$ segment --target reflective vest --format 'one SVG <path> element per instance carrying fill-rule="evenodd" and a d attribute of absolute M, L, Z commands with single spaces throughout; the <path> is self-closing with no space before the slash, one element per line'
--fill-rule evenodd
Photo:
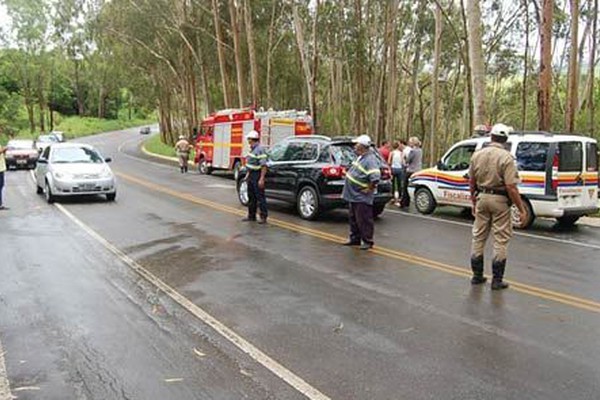
<path fill-rule="evenodd" d="M 246 157 L 246 166 L 249 170 L 254 171 L 258 171 L 264 166 L 266 166 L 267 157 L 268 157 L 262 146 L 256 145 L 250 152 Z"/>

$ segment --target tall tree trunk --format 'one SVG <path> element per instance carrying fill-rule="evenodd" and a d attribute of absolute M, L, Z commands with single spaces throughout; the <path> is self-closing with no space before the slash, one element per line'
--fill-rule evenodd
<path fill-rule="evenodd" d="M 82 88 L 81 87 L 80 77 L 79 73 L 80 67 L 78 60 L 74 60 L 75 78 L 75 89 L 77 101 L 78 109 L 78 116 L 85 116 L 85 101 Z"/>
<path fill-rule="evenodd" d="M 538 130 L 547 131 L 551 129 L 551 95 L 552 73 L 552 38 L 553 14 L 554 0 L 543 0 L 542 13 L 542 25 L 540 31 L 540 67 L 538 97 Z"/>
<path fill-rule="evenodd" d="M 399 0 L 391 0 L 389 4 L 391 8 L 390 19 L 390 33 L 391 33 L 389 49 L 388 75 L 389 79 L 387 87 L 388 89 L 387 97 L 386 126 L 386 139 L 391 140 L 395 134 L 396 126 L 395 116 L 397 111 L 398 77 L 398 65 L 397 56 L 398 50 L 397 29 L 397 19 L 399 4 Z"/>
<path fill-rule="evenodd" d="M 252 91 L 252 103 L 255 108 L 261 100 L 260 97 L 260 90 L 258 76 L 258 70 L 256 58 L 256 54 L 252 21 L 252 12 L 250 0 L 244 0 L 244 11 L 246 34 L 248 44 L 248 48 L 250 64 L 250 68 Z"/>
<path fill-rule="evenodd" d="M 521 131 L 525 130 L 526 123 L 527 117 L 527 102 L 528 84 L 529 62 L 529 40 L 530 28 L 529 5 L 529 0 L 523 0 L 523 5 L 525 17 L 525 33 L 524 66 L 522 85 L 521 102 Z"/>
<path fill-rule="evenodd" d="M 434 61 L 432 79 L 432 99 L 431 122 L 431 126 L 429 138 L 429 165 L 432 166 L 435 164 L 435 136 L 438 130 L 439 93 L 439 74 L 441 45 L 442 25 L 442 12 L 441 8 L 438 4 L 434 6 L 435 30 L 434 53 Z"/>
<path fill-rule="evenodd" d="M 485 92 L 486 88 L 485 69 L 483 54 L 483 50 L 481 30 L 482 22 L 479 0 L 467 0 L 467 19 L 469 47 L 469 56 L 471 71 L 473 89 L 474 109 L 474 121 L 475 125 L 486 124 L 487 120 L 486 97 Z"/>
<path fill-rule="evenodd" d="M 572 133 L 575 129 L 576 114 L 578 107 L 578 45 L 579 7 L 579 0 L 570 0 L 571 10 L 571 31 L 570 38 L 571 38 L 570 49 L 568 74 L 567 101 L 565 127 L 567 132 Z"/>
<path fill-rule="evenodd" d="M 292 5 L 294 28 L 295 26 L 297 45 L 304 74 L 305 82 L 307 89 L 307 94 L 311 115 L 315 120 L 315 113 L 313 97 L 313 87 L 312 82 L 311 69 L 309 64 L 307 50 L 305 44 L 302 22 L 300 19 L 296 5 Z M 316 128 L 316 121 L 314 125 Z"/>
<path fill-rule="evenodd" d="M 463 29 L 465 33 L 464 38 L 464 47 L 465 73 L 466 95 L 465 100 L 467 101 L 466 106 L 467 113 L 464 118 L 468 119 L 468 124 L 463 127 L 463 134 L 467 134 L 470 135 L 473 129 L 474 125 L 473 89 L 472 78 L 472 72 L 470 58 L 470 44 L 466 32 L 468 32 L 467 19 L 466 11 L 464 1 L 466 0 L 460 0 Z"/>
<path fill-rule="evenodd" d="M 590 53 L 589 78 L 590 82 L 588 94 L 589 124 L 589 132 L 593 137 L 595 134 L 595 119 L 594 86 L 596 62 L 597 37 L 598 7 L 598 0 L 593 0 L 593 10 L 591 18 L 593 18 L 592 36 Z"/>
<path fill-rule="evenodd" d="M 364 68 L 365 60 L 364 61 L 365 36 L 363 20 L 362 4 L 362 0 L 354 0 L 354 7 L 356 22 L 357 36 L 356 49 L 357 53 L 356 58 L 355 74 L 356 82 L 355 100 L 351 98 L 351 102 L 354 104 L 355 114 L 355 128 L 357 131 L 362 133 L 366 131 L 366 127 L 365 92 L 365 72 Z"/>
<path fill-rule="evenodd" d="M 236 71 L 238 91 L 238 100 L 240 108 L 244 107 L 246 100 L 246 87 L 244 73 L 244 67 L 242 64 L 241 53 L 240 30 L 239 26 L 240 24 L 239 14 L 235 0 L 229 0 L 229 8 L 231 23 L 231 27 L 234 45 L 234 55 L 236 67 Z"/>
<path fill-rule="evenodd" d="M 385 130 L 385 92 L 384 88 L 386 84 L 387 67 L 388 61 L 388 52 L 391 39 L 391 34 L 390 30 L 391 24 L 391 13 L 388 6 L 386 9 L 386 14 L 384 32 L 384 39 L 382 52 L 383 56 L 379 73 L 378 88 L 375 102 L 376 106 L 374 124 L 374 135 L 373 139 L 375 143 L 380 143 L 382 139 L 381 135 Z"/>
<path fill-rule="evenodd" d="M 271 12 L 271 17 L 268 34 L 267 59 L 266 87 L 267 93 L 267 107 L 272 107 L 272 99 L 271 76 L 272 63 L 273 43 L 274 37 L 276 8 L 277 2 L 273 1 Z"/>
<path fill-rule="evenodd" d="M 317 110 L 317 105 L 316 96 L 317 92 L 316 88 L 318 76 L 318 68 L 319 56 L 317 34 L 317 27 L 319 15 L 320 5 L 320 0 L 314 0 L 314 13 L 315 13 L 313 21 L 312 32 L 313 43 L 312 48 L 313 52 L 312 63 L 311 86 L 312 97 L 311 110 L 313 122 L 315 129 L 318 129 L 317 132 L 321 129 L 319 129 Z"/>
<path fill-rule="evenodd" d="M 217 52 L 223 93 L 224 105 L 225 108 L 230 108 L 231 103 L 228 92 L 228 76 L 225 62 L 224 53 L 223 47 L 224 47 L 222 34 L 221 31 L 219 11 L 219 4 L 218 0 L 212 0 L 213 15 L 215 28 L 215 33 L 217 44 Z"/>

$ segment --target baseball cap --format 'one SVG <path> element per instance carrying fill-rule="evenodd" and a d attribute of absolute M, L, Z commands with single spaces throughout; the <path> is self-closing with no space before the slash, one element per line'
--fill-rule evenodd
<path fill-rule="evenodd" d="M 371 139 L 368 135 L 364 134 L 366 135 L 361 135 L 357 137 L 352 140 L 353 143 L 357 143 L 366 147 L 370 146 L 372 142 L 371 143 Z"/>

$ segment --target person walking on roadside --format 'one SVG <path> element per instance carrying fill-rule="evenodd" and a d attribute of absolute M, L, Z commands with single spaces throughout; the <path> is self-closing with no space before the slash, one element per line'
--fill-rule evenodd
<path fill-rule="evenodd" d="M 393 149 L 387 161 L 390 166 L 392 170 L 392 185 L 394 197 L 394 204 L 399 207 L 400 205 L 400 194 L 402 190 L 403 171 L 404 165 L 404 160 L 403 149 L 404 147 L 400 141 L 396 141 L 393 145 Z"/>
<path fill-rule="evenodd" d="M 181 173 L 188 173 L 188 166 L 190 151 L 194 148 L 187 140 L 184 135 L 180 135 L 178 141 L 175 145 L 176 154 L 177 154 L 179 162 L 180 170 Z"/>
<path fill-rule="evenodd" d="M 358 157 L 352 164 L 346 174 L 342 196 L 344 200 L 348 202 L 349 206 L 349 227 L 350 229 L 349 240 L 343 244 L 349 246 L 360 245 L 360 250 L 367 250 L 373 247 L 374 223 L 373 203 L 376 189 L 381 176 L 379 165 L 376 155 L 371 151 L 371 138 L 367 135 L 361 135 L 353 140 Z"/>
<path fill-rule="evenodd" d="M 0 210 L 5 210 L 8 208 L 4 206 L 2 193 L 3 191 L 5 180 L 5 173 L 7 169 L 5 157 L 5 155 L 7 148 L 1 145 L 0 146 Z"/>
<path fill-rule="evenodd" d="M 511 154 L 504 147 L 512 128 L 502 124 L 497 124 L 492 127 L 491 134 L 491 144 L 473 154 L 469 171 L 470 189 L 475 220 L 472 230 L 471 266 L 473 274 L 471 281 L 473 285 L 483 284 L 487 281 L 483 274 L 484 268 L 484 250 L 487 239 L 491 231 L 494 240 L 492 268 L 493 277 L 491 285 L 491 290 L 499 290 L 506 289 L 509 285 L 503 281 L 507 258 L 508 245 L 513 233 L 511 203 L 518 207 L 521 222 L 526 220 L 526 211 L 518 191 L 519 176 L 515 161 Z"/>
<path fill-rule="evenodd" d="M 256 221 L 257 207 L 260 211 L 260 217 L 257 223 L 262 224 L 267 223 L 268 212 L 265 194 L 265 180 L 267 169 L 267 154 L 263 147 L 259 144 L 259 133 L 253 129 L 245 136 L 251 149 L 246 158 L 246 163 L 247 173 L 244 179 L 247 183 L 249 200 L 248 207 L 248 215 L 242 221 Z"/>
<path fill-rule="evenodd" d="M 422 152 L 420 140 L 416 137 L 411 137 L 408 142 L 409 149 L 406 154 L 405 159 L 405 168 L 402 185 L 401 208 L 408 208 L 410 204 L 410 198 L 408 192 L 409 180 L 413 173 L 420 171 L 422 168 Z"/>

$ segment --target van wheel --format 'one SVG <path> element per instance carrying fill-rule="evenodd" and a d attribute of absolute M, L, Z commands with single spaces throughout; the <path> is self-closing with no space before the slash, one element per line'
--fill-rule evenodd
<path fill-rule="evenodd" d="M 248 206 L 249 202 L 248 185 L 247 181 L 245 180 L 239 180 L 237 185 L 238 199 L 243 206 Z"/>
<path fill-rule="evenodd" d="M 198 170 L 200 174 L 205 175 L 210 175 L 212 172 L 212 168 L 210 167 L 205 159 L 201 159 L 198 165 Z"/>
<path fill-rule="evenodd" d="M 426 188 L 422 187 L 417 189 L 414 196 L 415 198 L 415 206 L 418 211 L 423 214 L 431 214 L 435 209 L 437 205 L 435 200 L 430 190 Z"/>
<path fill-rule="evenodd" d="M 522 197 L 522 201 L 526 211 L 526 220 L 521 224 L 520 224 L 518 208 L 514 205 L 511 206 L 511 215 L 513 226 L 518 229 L 528 229 L 533 223 L 535 219 L 535 216 L 532 209 L 530 202 L 526 199 Z"/>
<path fill-rule="evenodd" d="M 384 203 L 380 204 L 374 204 L 373 209 L 373 214 L 374 218 L 379 218 L 384 211 L 385 209 L 386 204 Z"/>
<path fill-rule="evenodd" d="M 565 216 L 561 217 L 555 218 L 560 226 L 565 227 L 570 227 L 574 226 L 577 221 L 578 221 L 580 217 L 578 216 Z"/>
<path fill-rule="evenodd" d="M 306 186 L 301 188 L 297 195 L 297 209 L 299 214 L 302 219 L 309 220 L 313 220 L 317 218 L 320 212 L 319 198 L 316 191 L 310 186 Z"/>

